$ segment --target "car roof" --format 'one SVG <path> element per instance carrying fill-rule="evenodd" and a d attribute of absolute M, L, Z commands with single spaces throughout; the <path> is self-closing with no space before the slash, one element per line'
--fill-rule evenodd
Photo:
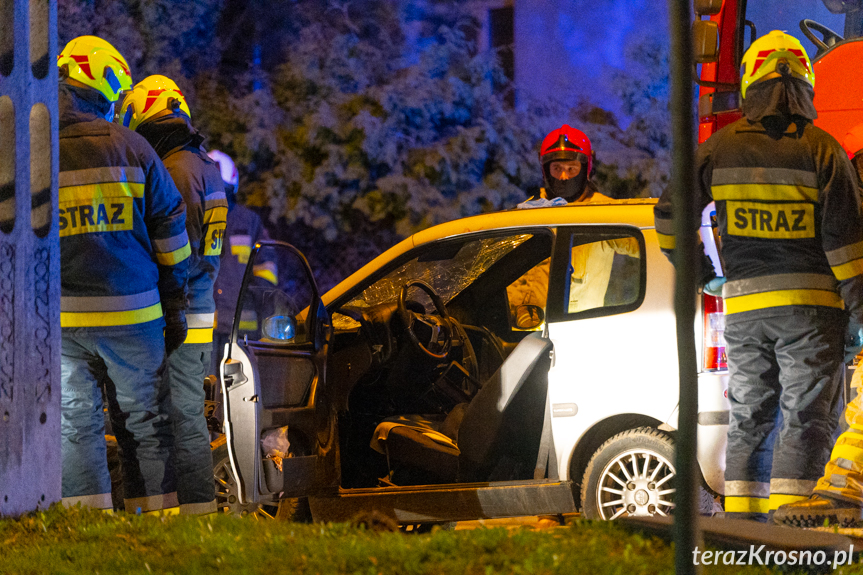
<path fill-rule="evenodd" d="M 496 230 L 581 224 L 594 225 L 629 225 L 644 229 L 652 229 L 654 225 L 653 207 L 658 201 L 652 198 L 641 199 L 616 200 L 543 208 L 515 209 L 478 215 L 451 221 L 431 227 L 416 233 L 387 250 L 334 287 L 323 296 L 324 305 L 328 305 L 358 283 L 377 271 L 388 263 L 415 247 L 441 239 L 456 237 L 462 234 Z"/>

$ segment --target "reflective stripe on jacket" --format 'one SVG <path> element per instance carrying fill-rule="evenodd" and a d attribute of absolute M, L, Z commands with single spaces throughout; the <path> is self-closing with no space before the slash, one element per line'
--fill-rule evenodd
<path fill-rule="evenodd" d="M 149 141 L 160 156 L 184 200 L 186 207 L 186 227 L 191 247 L 189 278 L 189 294 L 186 318 L 190 325 L 186 343 L 211 343 L 215 308 L 213 297 L 213 286 L 219 271 L 220 257 L 228 207 L 227 199 L 220 172 L 215 162 L 209 158 L 201 146 L 203 138 L 192 126 L 188 117 L 180 113 L 173 115 L 168 115 L 140 125 L 136 131 Z"/>
<path fill-rule="evenodd" d="M 219 272 L 224 230 L 226 226 L 228 206 L 221 175 L 215 163 L 197 146 L 188 145 L 168 152 L 163 158 L 165 165 L 182 195 L 186 205 L 186 226 L 192 253 L 189 275 L 189 303 L 186 315 L 189 329 L 185 343 L 208 343 L 212 341 L 216 306 L 213 295 L 214 285 Z"/>
<path fill-rule="evenodd" d="M 701 213 L 710 201 L 715 200 L 727 282 L 724 287 L 726 315 L 790 306 L 820 306 L 842 308 L 848 309 L 856 319 L 863 319 L 863 228 L 856 174 L 841 146 L 828 134 L 807 121 L 800 129 L 792 122 L 785 131 L 769 130 L 761 123 L 752 123 L 743 118 L 719 131 L 699 147 L 696 157 L 697 185 L 696 211 L 689 226 L 695 234 L 701 221 Z M 656 229 L 661 248 L 668 254 L 675 248 L 670 193 L 665 192 L 655 208 Z"/>
<path fill-rule="evenodd" d="M 186 229 L 192 249 L 191 265 L 189 269 L 189 306 L 185 313 L 189 328 L 185 343 L 209 343 L 213 341 L 213 330 L 215 318 L 216 303 L 213 299 L 213 286 L 219 273 L 219 257 L 222 252 L 222 239 L 228 214 L 228 203 L 221 174 L 213 161 L 198 147 L 186 146 L 178 150 L 170 152 L 162 158 L 186 204 Z"/>
<path fill-rule="evenodd" d="M 190 248 L 186 231 L 183 201 L 163 164 L 152 148 L 142 137 L 127 129 L 110 123 L 82 109 L 76 97 L 62 82 L 60 86 L 59 181 L 59 218 L 61 261 L 61 328 L 94 328 L 139 324 L 162 318 L 161 300 L 184 297 L 188 271 Z"/>

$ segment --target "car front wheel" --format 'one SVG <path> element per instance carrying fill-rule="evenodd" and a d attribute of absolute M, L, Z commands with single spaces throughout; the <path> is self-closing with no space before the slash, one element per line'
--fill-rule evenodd
<path fill-rule="evenodd" d="M 644 427 L 625 431 L 610 438 L 594 453 L 583 475 L 581 491 L 581 505 L 583 514 L 589 519 L 611 520 L 629 516 L 667 516 L 673 513 L 675 489 L 674 441 L 670 435 L 655 428 Z M 709 493 L 701 487 L 699 497 L 700 513 L 712 514 L 715 505 Z"/>
<path fill-rule="evenodd" d="M 252 516 L 257 519 L 288 520 L 303 522 L 311 522 L 311 512 L 306 498 L 294 498 L 278 499 L 256 503 L 240 503 L 239 496 L 239 486 L 230 463 L 227 444 L 223 435 L 213 442 L 212 447 L 214 478 L 216 486 L 216 497 L 217 507 L 220 512 L 244 516 Z"/>

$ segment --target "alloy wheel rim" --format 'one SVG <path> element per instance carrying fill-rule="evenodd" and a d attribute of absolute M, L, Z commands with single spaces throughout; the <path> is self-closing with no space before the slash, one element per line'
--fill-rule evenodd
<path fill-rule="evenodd" d="M 240 503 L 239 496 L 239 485 L 234 476 L 229 460 L 225 459 L 214 470 L 214 478 L 216 486 L 215 493 L 217 508 L 220 512 L 229 513 L 244 516 L 251 516 L 257 520 L 275 520 L 278 509 L 278 504 Z"/>
<path fill-rule="evenodd" d="M 668 516 L 674 508 L 673 496 L 676 490 L 669 483 L 676 475 L 673 465 L 665 458 L 650 450 L 636 449 L 623 452 L 610 461 L 604 468 L 600 477 L 596 497 L 600 517 L 604 520 L 611 520 L 628 516 Z"/>

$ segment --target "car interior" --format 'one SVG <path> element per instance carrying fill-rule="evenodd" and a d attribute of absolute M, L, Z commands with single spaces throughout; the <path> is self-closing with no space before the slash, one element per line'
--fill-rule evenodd
<path fill-rule="evenodd" d="M 347 399 L 339 408 L 339 420 L 342 487 L 348 488 L 480 481 L 533 479 L 545 409 L 550 342 L 541 337 L 542 309 L 535 310 L 519 328 L 507 295 L 507 287 L 551 255 L 552 235 L 540 232 L 492 236 L 432 244 L 335 310 L 333 323 L 337 326 L 327 379 L 335 383 L 334 396 Z"/>

